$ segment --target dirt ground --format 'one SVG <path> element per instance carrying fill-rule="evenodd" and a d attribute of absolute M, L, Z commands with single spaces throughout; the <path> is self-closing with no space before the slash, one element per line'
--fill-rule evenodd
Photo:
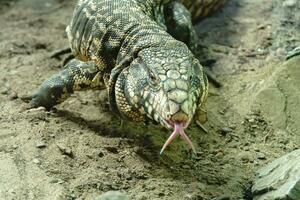
<path fill-rule="evenodd" d="M 300 44 L 300 2 L 296 0 L 232 0 L 219 12 L 198 24 L 197 28 L 203 48 L 202 63 L 208 67 L 224 85 L 220 88 L 210 87 L 210 93 L 206 107 L 208 113 L 207 134 L 193 123 L 186 131 L 197 146 L 198 156 L 192 156 L 184 142 L 177 140 L 159 157 L 159 151 L 170 132 L 157 125 L 122 122 L 110 113 L 105 102 L 105 92 L 90 91 L 77 93 L 50 113 L 42 109 L 24 110 L 25 104 L 19 97 L 32 92 L 48 77 L 60 69 L 61 61 L 50 58 L 51 52 L 67 46 L 67 41 L 64 31 L 71 17 L 75 1 L 51 0 L 22 0 L 16 1 L 0 0 L 0 186 L 0 199 L 93 199 L 108 190 L 119 190 L 127 193 L 131 199 L 143 200 L 150 199 L 206 200 L 215 198 L 224 199 L 252 199 L 249 192 L 256 170 L 278 157 L 299 147 L 300 141 L 300 56 L 293 58 L 286 63 L 284 59 L 288 52 Z"/>

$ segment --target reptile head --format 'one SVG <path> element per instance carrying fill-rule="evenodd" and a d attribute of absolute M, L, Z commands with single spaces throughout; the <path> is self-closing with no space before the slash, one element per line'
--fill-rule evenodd
<path fill-rule="evenodd" d="M 195 113 L 197 107 L 201 105 L 205 100 L 207 93 L 207 79 L 198 60 L 194 56 L 185 46 L 181 48 L 177 46 L 174 48 L 165 49 L 161 48 L 150 48 L 140 51 L 136 59 L 130 65 L 130 66 L 122 71 L 117 81 L 115 90 L 116 99 L 119 111 L 127 117 L 137 121 L 145 118 L 149 118 L 161 124 L 166 127 L 174 130 L 171 135 L 165 143 L 160 153 L 170 144 L 177 135 L 181 135 L 183 139 L 187 142 L 192 149 L 195 150 L 191 141 L 183 131 L 190 123 Z"/>

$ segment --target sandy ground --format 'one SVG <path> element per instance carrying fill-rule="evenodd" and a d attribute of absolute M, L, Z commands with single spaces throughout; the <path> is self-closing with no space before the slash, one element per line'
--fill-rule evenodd
<path fill-rule="evenodd" d="M 198 156 L 191 156 L 184 142 L 177 140 L 165 152 L 164 156 L 159 156 L 159 151 L 170 132 L 160 127 L 150 124 L 123 123 L 109 112 L 105 102 L 105 92 L 83 92 L 77 93 L 50 113 L 42 109 L 24 110 L 25 104 L 18 96 L 32 93 L 42 81 L 60 69 L 61 61 L 50 58 L 51 52 L 66 46 L 68 42 L 63 31 L 70 20 L 74 6 L 74 1 L 52 0 L 22 0 L 16 1 L 0 0 L 0 187 L 0 199 L 93 199 L 108 190 L 118 190 L 126 192 L 132 199 L 142 200 L 151 199 L 206 200 L 218 197 L 225 199 L 252 199 L 249 190 L 256 170 L 267 163 L 286 153 L 299 148 L 300 140 L 300 58 L 296 57 L 285 63 L 284 58 L 289 51 L 300 44 L 300 2 L 291 0 L 232 0 L 217 14 L 201 22 L 197 27 L 203 48 L 202 63 L 208 66 L 223 84 L 222 88 L 211 86 L 209 98 L 206 107 L 208 114 L 208 122 L 204 125 L 210 132 L 206 133 L 193 124 L 188 128 L 187 132 L 195 143 L 198 151 Z"/>

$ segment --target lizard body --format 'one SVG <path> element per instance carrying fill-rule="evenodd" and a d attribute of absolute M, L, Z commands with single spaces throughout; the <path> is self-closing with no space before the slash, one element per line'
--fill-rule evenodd
<path fill-rule="evenodd" d="M 32 107 L 42 106 L 49 108 L 65 100 L 72 93 L 77 90 L 90 89 L 100 89 L 107 88 L 110 107 L 112 111 L 123 118 L 135 121 L 142 121 L 146 119 L 150 119 L 159 123 L 166 127 L 174 129 L 174 131 L 164 145 L 162 151 L 169 145 L 176 136 L 181 135 L 194 151 L 194 146 L 183 130 L 189 125 L 197 109 L 202 107 L 207 95 L 208 85 L 207 79 L 199 62 L 193 53 L 197 48 L 197 36 L 191 21 L 196 21 L 218 8 L 225 0 L 200 0 L 192 1 L 184 0 L 180 1 L 164 0 L 79 0 L 70 23 L 66 30 L 72 52 L 76 59 L 72 60 L 62 71 L 54 75 L 43 83 L 37 92 L 33 95 L 30 103 Z M 193 17 L 191 17 L 189 10 L 193 13 Z"/>
<path fill-rule="evenodd" d="M 192 22 L 195 23 L 199 22 L 202 19 L 210 15 L 220 8 L 225 4 L 226 0 L 180 0 L 181 3 L 188 9 L 191 14 Z"/>

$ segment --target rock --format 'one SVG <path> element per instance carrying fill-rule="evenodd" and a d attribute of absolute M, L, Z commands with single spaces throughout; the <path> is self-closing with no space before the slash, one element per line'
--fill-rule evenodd
<path fill-rule="evenodd" d="M 5 89 L 2 89 L 0 93 L 4 95 L 7 95 L 9 93 L 9 89 L 7 88 L 3 88 Z"/>
<path fill-rule="evenodd" d="M 60 181 L 58 179 L 54 179 L 49 182 L 51 183 L 58 183 Z"/>
<path fill-rule="evenodd" d="M 214 200 L 230 200 L 230 197 L 226 195 L 224 195 L 211 199 Z"/>
<path fill-rule="evenodd" d="M 182 168 L 186 170 L 191 169 L 191 167 L 190 166 L 185 164 L 186 165 L 182 165 Z"/>
<path fill-rule="evenodd" d="M 254 118 L 250 118 L 248 121 L 251 123 L 254 123 L 255 121 L 255 119 Z"/>
<path fill-rule="evenodd" d="M 127 169 L 123 169 L 125 170 L 121 170 L 117 172 L 117 175 L 122 178 L 128 180 L 132 180 L 133 179 L 132 174 L 132 172 Z"/>
<path fill-rule="evenodd" d="M 221 135 L 225 136 L 229 133 L 233 132 L 234 131 L 230 128 L 228 127 L 224 127 L 220 129 L 219 132 Z"/>
<path fill-rule="evenodd" d="M 165 196 L 165 193 L 164 192 L 160 192 L 159 191 L 158 196 L 161 197 Z"/>
<path fill-rule="evenodd" d="M 261 160 L 262 160 L 266 159 L 266 155 L 264 153 L 260 152 L 257 153 L 257 158 Z"/>
<path fill-rule="evenodd" d="M 120 153 L 118 151 L 118 148 L 110 146 L 107 146 L 103 148 L 107 149 L 106 150 L 112 153 L 116 154 Z"/>
<path fill-rule="evenodd" d="M 14 91 L 13 90 L 9 96 L 9 99 L 12 100 L 14 100 L 18 98 L 18 94 Z"/>
<path fill-rule="evenodd" d="M 279 158 L 269 164 L 258 171 L 256 175 L 256 179 L 252 188 L 252 192 L 255 200 L 274 200 L 272 199 L 281 200 L 300 200 L 300 148 Z"/>
<path fill-rule="evenodd" d="M 205 197 L 201 197 L 203 196 L 199 194 L 188 194 L 184 196 L 183 200 L 203 200 L 204 198 Z"/>
<path fill-rule="evenodd" d="M 285 2 L 284 0 L 282 4 L 283 6 L 284 7 L 292 7 L 296 5 L 297 1 L 298 0 L 285 0 Z"/>
<path fill-rule="evenodd" d="M 300 77 L 300 70 L 299 66 L 300 60 L 300 56 L 296 56 L 283 64 L 268 69 L 268 72 L 272 72 L 272 76 L 270 73 L 257 92 L 255 97 L 253 97 L 253 101 L 252 110 L 259 110 L 262 118 L 270 126 L 275 130 L 285 130 L 287 126 L 291 130 L 300 130 L 300 123 L 295 122 L 295 124 L 288 119 L 299 119 L 300 115 L 299 108 L 292 105 L 298 105 L 300 97 L 300 92 L 299 88 L 300 82 L 299 75 Z M 258 125 L 260 126 L 263 124 L 259 123 Z"/>
<path fill-rule="evenodd" d="M 62 154 L 72 158 L 74 157 L 72 150 L 68 147 L 67 147 L 62 144 L 57 144 L 57 146 L 62 153 Z"/>
<path fill-rule="evenodd" d="M 250 152 L 242 152 L 240 153 L 241 157 L 241 160 L 245 163 L 249 162 L 253 162 L 254 161 L 253 154 Z"/>
<path fill-rule="evenodd" d="M 256 103 L 259 105 L 259 108 L 262 112 L 262 116 L 267 117 L 268 117 L 269 121 L 275 124 L 279 128 L 284 128 L 286 125 L 286 121 L 282 119 L 285 117 L 285 110 L 286 95 L 279 89 L 277 85 L 274 84 L 266 87 L 262 89 L 261 90 L 257 95 Z M 266 106 L 266 102 L 267 102 L 273 106 Z M 274 99 L 276 99 L 276 102 L 274 102 Z"/>
<path fill-rule="evenodd" d="M 41 163 L 39 159 L 35 158 L 34 160 L 33 158 L 33 163 L 38 164 L 40 164 Z"/>
<path fill-rule="evenodd" d="M 98 151 L 97 153 L 98 157 L 103 157 L 104 155 L 105 154 L 101 151 Z"/>
<path fill-rule="evenodd" d="M 128 196 L 118 191 L 109 191 L 103 194 L 99 197 L 94 200 L 129 200 Z"/>
<path fill-rule="evenodd" d="M 41 141 L 39 141 L 38 143 L 37 141 L 36 147 L 39 148 L 45 148 L 46 146 L 45 142 Z"/>

